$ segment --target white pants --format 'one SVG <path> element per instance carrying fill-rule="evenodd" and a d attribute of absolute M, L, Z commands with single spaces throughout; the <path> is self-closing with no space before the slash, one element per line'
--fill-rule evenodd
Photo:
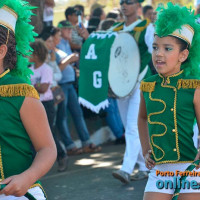
<path fill-rule="evenodd" d="M 145 166 L 144 158 L 143 158 L 141 145 L 139 137 L 138 127 L 137 123 L 138 119 L 139 107 L 140 101 L 140 97 L 139 82 L 133 91 L 132 95 L 121 99 L 118 99 L 118 105 L 122 121 L 125 128 L 125 132 L 126 146 L 123 162 L 121 169 L 122 170 L 130 174 L 131 174 L 135 166 L 136 162 L 139 164 L 139 170 L 143 171 L 147 171 L 147 169 Z"/>
<path fill-rule="evenodd" d="M 176 175 L 176 170 L 181 171 L 179 172 L 184 172 L 186 169 L 191 163 L 176 163 L 174 164 L 164 164 L 156 165 L 150 172 L 148 180 L 145 188 L 145 192 L 157 192 L 162 193 L 173 194 L 174 193 L 174 189 L 169 189 L 171 188 L 165 189 L 167 188 L 158 189 L 158 187 L 156 185 L 157 181 L 161 181 L 166 182 L 164 181 L 169 181 L 173 182 L 174 177 L 176 177 L 177 176 L 164 176 L 156 175 L 156 170 L 160 171 L 161 172 L 165 172 L 169 171 L 170 172 L 174 172 L 174 175 Z M 192 187 L 188 188 L 190 189 L 185 188 L 185 189 L 182 188 L 180 192 L 181 193 L 200 193 L 200 190 L 198 189 L 192 189 Z M 190 182 L 193 181 L 200 182 L 200 177 L 198 176 L 189 176 L 185 179 Z M 200 169 L 196 170 L 195 168 L 193 171 L 198 172 L 200 172 Z M 179 174 L 177 177 L 180 177 Z"/>
<path fill-rule="evenodd" d="M 196 123 L 193 128 L 194 134 L 193 138 L 194 144 L 195 147 L 198 148 L 198 138 L 199 132 L 197 123 Z"/>
<path fill-rule="evenodd" d="M 42 190 L 40 187 L 35 187 L 30 189 L 27 191 L 35 197 L 35 199 L 40 200 L 46 200 L 46 199 Z M 23 196 L 21 197 L 10 196 L 0 195 L 0 200 L 28 200 L 27 198 Z"/>

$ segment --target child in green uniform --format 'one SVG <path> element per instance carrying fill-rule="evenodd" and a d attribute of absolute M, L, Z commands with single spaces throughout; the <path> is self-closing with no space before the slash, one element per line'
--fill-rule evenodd
<path fill-rule="evenodd" d="M 28 62 L 27 56 L 31 55 L 31 50 L 29 43 L 33 41 L 34 32 L 32 26 L 28 24 L 31 14 L 30 7 L 25 1 L 17 0 L 5 0 L 0 2 L 0 113 L 1 111 L 0 118 L 1 123 L 0 130 L 0 180 L 1 187 L 0 194 L 0 199 L 5 200 L 10 200 L 14 199 L 18 200 L 33 199 L 42 200 L 46 199 L 41 185 L 38 179 L 48 172 L 52 166 L 56 158 L 56 148 L 49 126 L 44 108 L 40 102 L 38 93 L 30 83 L 30 77 L 31 71 L 27 68 Z M 37 153 L 34 159 L 33 158 L 32 149 L 31 148 L 33 145 Z M 29 196 L 27 199 L 27 193 Z"/>
<path fill-rule="evenodd" d="M 158 13 L 158 18 L 156 22 L 156 32 L 154 38 L 152 59 L 158 74 L 144 80 L 141 84 L 141 98 L 138 122 L 140 136 L 146 167 L 150 169 L 149 178 L 145 189 L 144 200 L 168 200 L 172 199 L 174 190 L 178 186 L 172 181 L 180 179 L 180 172 L 184 172 L 189 165 L 195 160 L 199 159 L 200 155 L 194 145 L 193 140 L 193 124 L 196 117 L 199 127 L 200 125 L 200 89 L 200 80 L 198 80 L 200 73 L 199 65 L 200 63 L 200 27 L 197 23 L 193 13 L 185 7 L 181 7 L 168 2 L 168 8 L 161 7 Z M 196 200 L 200 199 L 200 191 L 191 186 L 185 189 L 181 185 L 179 200 L 184 200 L 189 199 Z M 200 182 L 200 176 L 190 177 L 186 177 L 190 183 L 193 181 Z M 160 186 L 168 181 L 172 183 L 173 187 Z M 163 172 L 171 172 L 171 175 L 162 176 Z M 199 165 L 196 165 L 196 171 L 199 172 Z"/>

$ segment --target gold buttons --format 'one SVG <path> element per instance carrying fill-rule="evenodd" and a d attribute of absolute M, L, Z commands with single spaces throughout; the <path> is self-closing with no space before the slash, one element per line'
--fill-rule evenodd
<path fill-rule="evenodd" d="M 172 107 L 171 109 L 172 113 L 174 110 Z"/>
<path fill-rule="evenodd" d="M 176 91 L 175 87 L 174 89 L 173 89 L 175 93 Z"/>
<path fill-rule="evenodd" d="M 175 148 L 172 150 L 175 152 L 178 150 Z"/>
<path fill-rule="evenodd" d="M 176 130 L 174 129 L 172 129 L 172 132 L 176 132 Z"/>

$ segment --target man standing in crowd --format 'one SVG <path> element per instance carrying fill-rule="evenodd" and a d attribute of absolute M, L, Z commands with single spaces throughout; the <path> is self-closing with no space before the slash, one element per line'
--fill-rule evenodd
<path fill-rule="evenodd" d="M 124 183 L 129 183 L 131 179 L 134 180 L 139 180 L 147 178 L 148 174 L 145 165 L 140 142 L 139 137 L 137 121 L 138 117 L 140 97 L 140 93 L 139 89 L 140 83 L 138 82 L 131 95 L 125 98 L 119 99 L 118 102 L 120 113 L 125 129 L 126 148 L 122 166 L 120 170 L 115 170 L 112 174 L 114 177 Z M 121 30 L 129 32 L 133 35 L 138 45 L 140 54 L 141 63 L 139 79 L 141 81 L 145 77 L 151 74 L 148 64 L 151 58 L 152 41 L 146 41 L 148 34 L 148 30 L 149 20 L 143 20 L 138 19 L 138 8 L 140 7 L 140 3 L 145 0 L 120 0 L 121 9 L 125 17 L 125 21 L 114 26 L 111 30 L 114 31 L 119 31 Z M 139 172 L 130 177 L 137 162 L 139 165 Z"/>
<path fill-rule="evenodd" d="M 79 35 L 76 29 L 76 26 L 78 22 L 78 14 L 79 14 L 77 9 L 74 8 L 76 7 L 69 7 L 65 10 L 65 14 L 66 20 L 70 22 L 74 28 L 72 30 L 72 37 L 70 41 L 70 45 L 73 52 L 76 51 L 76 52 L 80 52 L 81 47 L 83 42 L 83 38 L 79 36 Z"/>

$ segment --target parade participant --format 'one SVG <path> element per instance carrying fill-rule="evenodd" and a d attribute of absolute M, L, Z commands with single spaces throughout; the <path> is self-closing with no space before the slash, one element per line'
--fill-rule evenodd
<path fill-rule="evenodd" d="M 141 84 L 141 98 L 138 122 L 140 137 L 141 142 L 146 165 L 150 170 L 149 178 L 145 189 L 144 200 L 168 200 L 172 198 L 175 189 L 168 188 L 158 189 L 155 182 L 159 181 L 173 180 L 174 177 L 156 175 L 156 170 L 173 172 L 177 171 L 185 171 L 188 166 L 195 160 L 199 159 L 200 155 L 194 145 L 193 140 L 193 129 L 194 119 L 197 119 L 198 126 L 200 126 L 200 89 L 199 91 L 200 82 L 197 78 L 200 74 L 199 63 L 200 65 L 200 25 L 196 23 L 196 20 L 193 12 L 185 7 L 181 7 L 168 2 L 167 8 L 161 7 L 158 11 L 158 18 L 156 22 L 156 26 L 152 54 L 153 62 L 158 74 L 144 80 Z M 195 200 L 200 199 L 200 190 L 186 187 L 181 189 L 179 199 L 183 200 L 190 199 Z M 185 180 L 190 181 L 197 181 L 198 184 L 200 180 L 198 176 L 194 177 L 190 176 Z M 199 165 L 196 165 L 199 173 Z"/>
<path fill-rule="evenodd" d="M 25 1 L 17 0 L 13 1 L 9 0 L 0 1 L 0 89 L 0 106 L 1 113 L 0 118 L 1 122 L 0 135 L 0 176 L 1 182 L 0 199 L 6 200 L 17 199 L 15 200 L 27 199 L 24 195 L 28 192 L 34 199 L 41 200 L 46 199 L 41 185 L 38 179 L 48 172 L 52 166 L 56 158 L 56 147 L 50 130 L 45 111 L 39 100 L 39 95 L 33 86 L 29 85 L 31 70 L 27 68 L 28 62 L 27 58 L 31 53 L 31 49 L 28 43 L 33 42 L 34 31 L 33 33 L 33 27 L 29 24 L 32 13 L 30 9 L 32 7 Z M 33 159 L 32 145 L 37 153 Z"/>
<path fill-rule="evenodd" d="M 120 170 L 113 171 L 113 176 L 118 179 L 124 183 L 129 183 L 130 181 L 131 175 L 136 164 L 136 161 L 139 165 L 139 172 L 132 177 L 133 180 L 137 180 L 147 178 L 147 169 L 145 165 L 140 142 L 139 137 L 137 122 L 139 109 L 140 96 L 139 87 L 140 83 L 138 82 L 131 95 L 127 97 L 119 99 L 118 102 L 119 109 L 122 121 L 124 125 L 125 129 L 126 148 L 122 166 Z M 150 69 L 147 64 L 148 64 L 151 58 L 152 41 L 148 40 L 147 42 L 146 38 L 152 38 L 148 31 L 149 20 L 139 20 L 137 14 L 138 9 L 140 4 L 144 0 L 121 0 L 120 3 L 122 11 L 125 17 L 125 21 L 114 26 L 111 30 L 115 31 L 119 31 L 123 30 L 131 33 L 135 38 L 139 48 L 141 65 L 139 79 L 142 80 L 146 75 L 146 77 L 151 74 Z"/>

